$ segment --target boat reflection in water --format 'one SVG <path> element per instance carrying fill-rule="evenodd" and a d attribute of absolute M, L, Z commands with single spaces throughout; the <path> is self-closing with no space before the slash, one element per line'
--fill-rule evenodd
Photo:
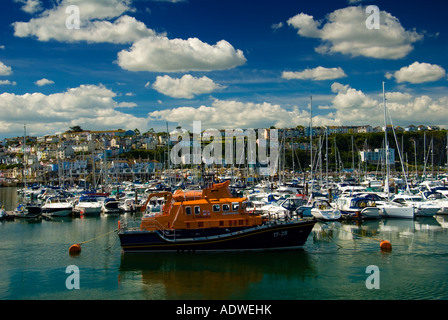
<path fill-rule="evenodd" d="M 285 250 L 246 252 L 180 253 L 122 254 L 119 272 L 119 285 L 124 291 L 132 290 L 132 298 L 145 299 L 187 300 L 192 299 L 224 300 L 249 299 L 271 300 L 324 299 L 395 299 L 429 297 L 438 297 L 444 289 L 444 281 L 437 282 L 439 275 L 434 275 L 434 286 L 430 289 L 421 283 L 425 281 L 424 270 L 417 269 L 421 276 L 417 279 L 408 276 L 413 272 L 417 272 L 414 264 L 403 264 L 403 259 L 409 259 L 409 253 L 420 253 L 411 257 L 422 256 L 422 250 L 429 248 L 425 245 L 444 230 L 436 218 L 418 218 L 414 220 L 400 219 L 346 220 L 335 222 L 317 222 L 314 227 L 303 250 Z M 366 276 L 366 266 L 373 264 L 381 266 L 381 283 L 385 290 L 390 286 L 404 289 L 384 291 L 380 290 L 367 290 L 365 286 Z M 380 238 L 390 239 L 394 248 L 390 254 L 381 252 L 376 240 Z M 432 253 L 423 254 L 422 263 L 431 258 Z M 444 257 L 444 247 L 439 250 Z M 442 265 L 437 269 L 443 269 Z"/>
<path fill-rule="evenodd" d="M 155 253 L 148 255 L 122 254 L 119 277 L 120 285 L 126 286 L 128 284 L 138 289 L 140 283 L 143 293 L 137 298 L 150 299 L 210 299 L 214 300 L 243 299 L 251 295 L 250 291 L 262 284 L 266 277 L 276 279 L 282 278 L 291 279 L 303 279 L 316 276 L 312 261 L 308 253 L 302 250 L 297 251 L 283 250 L 282 251 L 223 253 Z M 283 299 L 281 295 L 265 293 L 267 299 Z M 141 283 L 135 281 L 141 277 Z"/>

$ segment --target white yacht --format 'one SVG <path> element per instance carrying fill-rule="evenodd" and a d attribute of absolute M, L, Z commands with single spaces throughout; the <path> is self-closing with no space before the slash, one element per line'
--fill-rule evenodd
<path fill-rule="evenodd" d="M 97 215 L 101 214 L 102 204 L 97 197 L 89 196 L 81 196 L 77 202 L 75 204 L 73 211 L 85 215 Z"/>
<path fill-rule="evenodd" d="M 441 208 L 441 206 L 424 201 L 423 197 L 419 195 L 395 194 L 391 202 L 402 204 L 401 205 L 415 208 L 415 216 L 420 216 L 431 217 L 435 215 Z"/>
<path fill-rule="evenodd" d="M 73 206 L 68 200 L 64 198 L 55 197 L 51 197 L 47 199 L 45 203 L 42 207 L 42 213 L 46 215 L 64 217 L 62 216 L 67 216 L 71 215 L 73 210 Z"/>

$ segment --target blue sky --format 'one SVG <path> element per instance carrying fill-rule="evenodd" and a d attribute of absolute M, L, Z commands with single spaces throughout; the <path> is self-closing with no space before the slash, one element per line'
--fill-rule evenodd
<path fill-rule="evenodd" d="M 448 37 L 445 20 L 446 4 L 442 1 L 395 1 L 339 0 L 317 1 L 265 0 L 251 1 L 188 0 L 184 1 L 118 0 L 4 0 L 0 5 L 0 138 L 22 135 L 24 123 L 31 135 L 51 134 L 64 131 L 75 125 L 92 130 L 118 129 L 165 130 L 168 121 L 170 129 L 178 125 L 188 129 L 194 120 L 201 120 L 203 129 L 279 127 L 308 126 L 310 117 L 309 96 L 313 97 L 313 125 L 382 125 L 382 81 L 386 82 L 388 106 L 394 125 L 447 125 L 448 113 L 447 65 Z M 371 4 L 379 9 L 379 29 L 367 29 L 366 22 L 376 11 L 365 12 Z M 68 29 L 66 22 L 74 23 L 75 11 L 65 11 L 71 5 L 75 5 L 79 14 L 79 29 Z"/>

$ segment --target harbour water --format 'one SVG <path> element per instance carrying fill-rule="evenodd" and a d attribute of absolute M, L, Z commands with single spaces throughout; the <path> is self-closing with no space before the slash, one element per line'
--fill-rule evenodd
<path fill-rule="evenodd" d="M 118 216 L 106 216 L 75 218 L 70 217 L 30 222 L 20 220 L 0 222 L 0 300 L 70 300 L 74 299 L 91 300 L 95 299 L 110 300 L 301 300 L 448 300 L 448 215 L 431 218 L 419 218 L 415 220 L 394 219 L 359 222 L 347 221 L 316 224 L 303 250 L 237 253 L 122 254 L 117 234 L 111 231 L 117 229 Z M 14 188 L 0 188 L 0 201 L 9 211 L 17 204 L 17 194 Z M 110 234 L 84 244 L 79 256 L 70 256 L 67 249 L 73 244 L 93 239 L 106 233 Z M 79 271 L 79 289 L 68 286 L 67 281 L 73 274 L 67 271 L 68 266 L 76 266 Z M 378 239 L 388 239 L 392 245 L 392 252 L 381 252 Z M 377 271 L 371 272 L 368 266 L 375 266 Z"/>

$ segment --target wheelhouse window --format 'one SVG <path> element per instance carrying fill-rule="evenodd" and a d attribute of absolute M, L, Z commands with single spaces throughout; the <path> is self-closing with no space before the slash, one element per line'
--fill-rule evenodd
<path fill-rule="evenodd" d="M 213 212 L 220 212 L 220 205 L 218 204 L 214 204 L 213 207 Z"/>
<path fill-rule="evenodd" d="M 202 212 L 200 212 L 200 207 L 199 206 L 195 206 L 194 209 L 194 214 L 198 215 Z"/>
<path fill-rule="evenodd" d="M 403 204 L 404 205 L 406 201 L 403 199 L 395 199 L 392 201 L 400 204 Z"/>
<path fill-rule="evenodd" d="M 186 215 L 191 215 L 192 212 L 191 207 L 185 207 L 185 211 Z"/>
<path fill-rule="evenodd" d="M 230 211 L 230 205 L 228 204 L 223 204 L 222 206 L 222 210 L 225 211 Z"/>
<path fill-rule="evenodd" d="M 237 211 L 239 208 L 239 203 L 238 202 L 234 202 L 233 204 L 232 202 L 232 209 L 233 211 Z"/>
<path fill-rule="evenodd" d="M 291 210 L 291 204 L 289 199 L 285 201 L 282 205 L 285 209 L 290 210 Z"/>

